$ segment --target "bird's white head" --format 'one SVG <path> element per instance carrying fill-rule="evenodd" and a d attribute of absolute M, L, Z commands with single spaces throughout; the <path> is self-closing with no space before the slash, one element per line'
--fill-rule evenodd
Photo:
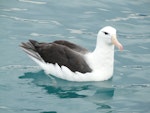
<path fill-rule="evenodd" d="M 91 53 L 87 54 L 87 61 L 89 65 L 93 71 L 94 72 L 96 72 L 96 75 L 100 73 L 101 75 L 102 73 L 103 77 L 107 77 L 105 79 L 111 78 L 111 77 L 113 74 L 114 55 L 114 45 L 118 47 L 120 49 L 118 50 L 123 50 L 123 46 L 122 45 L 117 39 L 116 29 L 110 26 L 107 26 L 103 28 L 98 32 L 97 41 L 97 42 L 95 50 Z M 100 75 L 98 78 L 100 79 L 99 77 L 101 77 Z"/>
<path fill-rule="evenodd" d="M 118 41 L 116 31 L 116 29 L 110 26 L 107 26 L 103 28 L 98 32 L 98 40 L 96 41 L 100 42 L 100 45 L 103 44 L 109 47 L 110 46 L 116 45 L 114 46 L 118 47 L 119 50 L 123 50 L 123 48 L 122 44 Z"/>

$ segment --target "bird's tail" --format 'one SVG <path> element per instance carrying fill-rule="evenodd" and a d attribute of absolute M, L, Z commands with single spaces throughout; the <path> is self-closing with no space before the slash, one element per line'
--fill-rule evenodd
<path fill-rule="evenodd" d="M 31 57 L 36 59 L 42 62 L 43 62 L 43 61 L 42 57 L 41 57 L 36 49 L 35 45 L 39 43 L 38 42 L 33 40 L 29 40 L 29 41 L 24 43 L 23 41 L 20 46 L 23 50 L 25 52 Z"/>

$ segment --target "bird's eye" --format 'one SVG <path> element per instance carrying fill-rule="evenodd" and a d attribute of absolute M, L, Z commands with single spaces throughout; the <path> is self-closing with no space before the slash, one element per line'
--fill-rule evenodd
<path fill-rule="evenodd" d="M 106 35 L 108 35 L 110 33 L 104 32 L 102 32 Z"/>

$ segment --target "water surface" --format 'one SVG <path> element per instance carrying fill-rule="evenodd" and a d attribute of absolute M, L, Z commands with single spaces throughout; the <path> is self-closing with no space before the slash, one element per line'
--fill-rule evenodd
<path fill-rule="evenodd" d="M 0 61 L 0 112 L 5 113 L 150 113 L 150 101 L 149 97 L 150 91 L 150 78 L 149 80 L 150 72 L 150 31 L 149 33 L 150 25 L 150 10 L 149 6 L 150 4 L 149 0 L 136 1 L 132 0 L 88 0 L 84 1 L 78 0 L 73 1 L 63 0 L 60 1 L 56 0 L 0 0 L 0 25 L 1 23 L 0 32 L 0 54 L 1 52 Z M 114 26 L 117 30 L 119 40 L 124 44 L 124 52 L 119 52 L 116 48 L 115 55 L 115 60 L 114 77 L 110 80 L 102 82 L 90 82 L 80 83 L 64 81 L 57 78 L 50 78 L 41 70 L 39 66 L 32 61 L 28 57 L 18 46 L 20 43 L 29 39 L 34 39 L 40 41 L 45 41 L 50 42 L 55 40 L 64 39 L 81 45 L 92 51 L 95 46 L 96 37 L 98 30 L 107 25 Z"/>

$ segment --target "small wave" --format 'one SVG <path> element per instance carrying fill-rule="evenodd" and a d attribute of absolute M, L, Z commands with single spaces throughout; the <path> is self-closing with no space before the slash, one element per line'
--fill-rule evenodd
<path fill-rule="evenodd" d="M 58 37 L 63 38 L 65 37 L 61 34 L 44 34 L 36 33 L 32 33 L 29 35 L 36 37 L 40 37 L 38 36 L 43 37 Z"/>
<path fill-rule="evenodd" d="M 24 2 L 29 3 L 41 5 L 46 4 L 46 2 L 41 2 L 28 0 L 19 0 L 20 2 Z"/>
<path fill-rule="evenodd" d="M 137 65 L 125 65 L 121 67 L 129 69 L 142 70 L 149 70 L 150 66 Z"/>
<path fill-rule="evenodd" d="M 128 85 L 115 85 L 112 87 L 117 88 L 122 88 L 120 89 L 128 88 L 139 87 L 143 88 L 150 87 L 150 84 L 130 84 Z"/>
<path fill-rule="evenodd" d="M 98 12 L 91 11 L 87 11 L 83 13 L 88 14 L 94 14 Z"/>
<path fill-rule="evenodd" d="M 78 29 L 66 29 L 70 31 L 70 33 L 77 34 L 83 34 L 83 31 Z"/>
<path fill-rule="evenodd" d="M 103 11 L 110 11 L 110 10 L 102 8 L 98 8 L 98 10 Z"/>
<path fill-rule="evenodd" d="M 30 70 L 28 69 L 33 70 L 39 70 L 41 68 L 38 66 L 31 66 L 17 65 L 8 65 L 6 66 L 2 66 L 1 65 L 0 70 L 12 70 L 16 69 L 23 70 Z"/>
<path fill-rule="evenodd" d="M 4 15 L 0 15 L 0 17 L 13 19 L 14 20 L 18 21 L 31 22 L 43 24 L 47 24 L 50 23 L 56 25 L 62 26 L 63 25 L 59 22 L 54 20 L 42 20 L 32 19 L 22 18 L 14 16 Z"/>
<path fill-rule="evenodd" d="M 96 37 L 96 34 L 92 32 L 86 32 L 86 29 L 75 29 L 67 28 L 69 29 L 65 29 L 67 30 L 72 34 L 80 34 L 78 35 L 83 34 L 88 35 Z M 87 36 L 86 39 L 88 38 Z M 74 38 L 74 37 L 73 36 L 73 38 Z"/>
<path fill-rule="evenodd" d="M 28 9 L 16 8 L 9 8 L 7 9 L 2 9 L 0 10 L 7 11 L 27 11 Z"/>
<path fill-rule="evenodd" d="M 0 15 L 1 17 L 8 18 L 18 21 L 21 21 L 32 22 L 44 24 L 51 23 L 49 20 L 43 20 L 29 19 L 23 18 L 12 16 L 4 15 Z"/>
<path fill-rule="evenodd" d="M 130 14 L 126 17 L 118 17 L 113 19 L 109 19 L 105 21 L 111 21 L 115 22 L 120 21 L 125 21 L 131 19 L 139 19 L 150 18 L 150 16 L 148 15 L 136 13 L 137 14 Z"/>
<path fill-rule="evenodd" d="M 4 106 L 0 106 L 0 109 L 8 109 L 8 107 Z"/>
<path fill-rule="evenodd" d="M 133 84 L 128 87 L 150 87 L 150 84 Z"/>
<path fill-rule="evenodd" d="M 137 46 L 143 49 L 148 50 L 150 48 L 143 46 Z"/>
<path fill-rule="evenodd" d="M 62 25 L 60 22 L 53 20 L 50 22 L 53 23 L 56 25 Z"/>

